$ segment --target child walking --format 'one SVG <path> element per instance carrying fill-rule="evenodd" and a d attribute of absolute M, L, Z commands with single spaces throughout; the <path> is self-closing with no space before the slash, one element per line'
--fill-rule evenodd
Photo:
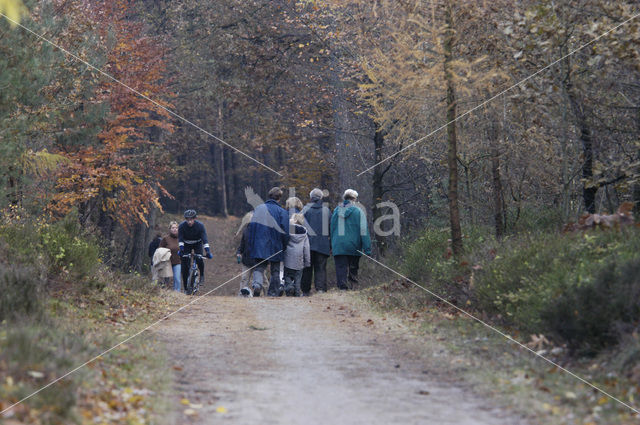
<path fill-rule="evenodd" d="M 307 232 L 304 226 L 304 216 L 299 213 L 294 213 L 290 220 L 290 238 L 284 254 L 284 270 L 285 292 L 287 296 L 302 296 L 301 285 L 301 281 L 303 269 L 310 266 L 310 246 Z"/>

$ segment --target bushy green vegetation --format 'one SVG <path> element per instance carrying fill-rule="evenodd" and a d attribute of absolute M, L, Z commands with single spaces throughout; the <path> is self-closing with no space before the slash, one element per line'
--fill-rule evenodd
<path fill-rule="evenodd" d="M 33 317 L 39 316 L 42 312 L 43 302 L 43 292 L 45 281 L 38 274 L 27 268 L 14 266 L 5 266 L 0 272 L 0 322 L 4 320 L 12 320 L 19 319 L 26 316 Z"/>
<path fill-rule="evenodd" d="M 0 409 L 6 408 L 90 359 L 103 350 L 117 343 L 130 323 L 150 323 L 159 304 L 165 305 L 157 286 L 152 284 L 147 276 L 121 274 L 101 264 L 99 244 L 79 226 L 76 215 L 71 215 L 59 222 L 50 222 L 30 216 L 22 210 L 0 211 L 3 223 L 0 227 L 0 337 L 0 374 L 3 378 L 0 388 Z M 100 403 L 105 402 L 120 406 L 120 411 L 126 412 L 128 423 L 147 421 L 152 413 L 149 406 L 158 401 L 147 397 L 129 405 L 122 388 L 140 386 L 140 381 L 162 386 L 168 383 L 151 377 L 160 358 L 148 357 L 143 345 L 112 352 L 108 358 L 98 360 L 99 368 L 84 368 L 12 409 L 12 416 L 23 423 L 46 424 L 94 423 L 95 418 L 101 418 Z M 130 367 L 124 371 L 120 365 L 130 363 Z"/>
<path fill-rule="evenodd" d="M 78 279 L 86 278 L 94 272 L 96 267 L 100 262 L 100 248 L 96 240 L 81 229 L 75 214 L 70 214 L 63 220 L 52 223 L 29 217 L 23 217 L 18 214 L 14 214 L 6 220 L 0 228 L 0 243 L 6 247 L 7 253 L 5 258 L 13 264 L 19 263 L 32 267 L 34 273 L 43 272 L 50 276 L 62 274 Z"/>
<path fill-rule="evenodd" d="M 484 265 L 483 269 L 476 277 L 476 294 L 479 308 L 500 318 L 506 323 L 524 332 L 551 335 L 560 342 L 567 342 L 573 349 L 582 349 L 593 352 L 617 341 L 621 330 L 640 319 L 640 301 L 638 297 L 640 280 L 640 231 L 630 228 L 623 231 L 597 231 L 564 235 L 555 233 L 520 236 L 504 243 L 493 260 Z"/>
<path fill-rule="evenodd" d="M 428 285 L 430 290 L 446 298 L 454 298 L 465 297 L 466 289 L 462 283 L 470 272 L 471 261 L 467 259 L 460 262 L 454 259 L 450 250 L 450 232 L 446 229 L 427 229 L 418 238 L 407 245 L 404 250 L 404 261 L 401 267 L 403 274 L 418 283 Z M 479 226 L 466 228 L 463 235 L 466 250 L 471 257 L 476 251 L 481 250 L 485 247 L 494 243 L 494 239 L 491 233 L 491 229 Z"/>
<path fill-rule="evenodd" d="M 465 229 L 465 256 L 456 262 L 448 253 L 448 232 L 429 228 L 418 238 L 406 246 L 404 254 L 403 272 L 411 279 L 453 302 L 466 305 L 523 335 L 525 339 L 531 334 L 543 334 L 558 344 L 566 344 L 575 352 L 582 354 L 594 354 L 617 343 L 622 335 L 634 329 L 640 319 L 640 228 L 629 227 L 618 230 L 563 234 L 557 231 L 556 214 L 551 213 L 522 221 L 523 231 L 497 242 L 490 233 L 490 229 L 480 228 Z M 544 231 L 526 230 L 529 222 L 538 224 L 542 221 L 549 224 Z"/>

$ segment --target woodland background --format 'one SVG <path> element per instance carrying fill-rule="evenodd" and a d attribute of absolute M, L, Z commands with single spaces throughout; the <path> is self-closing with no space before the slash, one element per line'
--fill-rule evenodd
<path fill-rule="evenodd" d="M 374 238 L 374 255 L 404 276 L 388 274 L 372 262 L 362 260 L 361 296 L 383 312 L 420 322 L 424 335 L 448 334 L 465 354 L 500 364 L 488 369 L 493 390 L 510 393 L 523 382 L 553 396 L 548 414 L 591 423 L 637 423 L 631 411 L 565 376 L 529 364 L 492 343 L 485 351 L 462 341 L 487 341 L 493 338 L 462 319 L 458 305 L 633 406 L 640 393 L 640 229 L 630 214 L 640 215 L 640 19 L 637 1 L 581 0 L 340 0 L 112 0 L 0 0 L 0 63 L 0 375 L 8 377 L 0 388 L 0 409 L 39 388 L 41 378 L 56 378 L 116 340 L 123 325 L 154 320 L 168 309 L 166 294 L 148 282 L 147 243 L 188 207 L 208 216 L 240 216 L 251 209 L 244 192 L 248 185 L 264 198 L 270 186 L 293 188 L 304 203 L 312 187 L 327 189 L 332 207 L 346 188 L 357 189 L 372 224 L 391 209 L 380 202 L 392 202 L 399 208 L 401 235 Z M 26 423 L 66 423 L 78 413 L 90 424 L 105 411 L 162 415 L 144 395 L 131 405 L 126 385 L 136 385 L 134 376 L 121 376 L 124 362 L 161 387 L 153 362 L 142 347 L 96 364 L 86 387 L 81 376 L 66 382 L 73 391 L 54 391 L 23 405 L 15 414 Z M 588 212 L 595 226 L 567 226 Z M 494 380 L 512 379 L 515 375 L 532 377 L 509 384 Z M 542 423 L 572 423 L 553 420 L 535 413 Z M 601 218 L 622 206 L 623 215 Z M 138 363 L 121 359 L 130 355 L 140 356 Z"/>
<path fill-rule="evenodd" d="M 76 208 L 81 223 L 96 225 L 107 242 L 119 240 L 115 261 L 138 270 L 142 265 L 141 249 L 150 236 L 158 207 L 175 214 L 189 207 L 209 215 L 244 214 L 249 208 L 242 190 L 250 185 L 262 196 L 272 186 L 295 187 L 302 200 L 315 185 L 329 190 L 332 204 L 347 186 L 358 189 L 374 220 L 385 211 L 374 204 L 389 200 L 399 205 L 405 231 L 433 220 L 451 224 L 454 252 L 462 251 L 460 223 L 491 225 L 498 236 L 515 231 L 524 220 L 560 223 L 576 219 L 583 212 L 613 211 L 623 201 L 639 202 L 640 71 L 638 22 L 634 20 L 490 101 L 484 101 L 633 16 L 633 2 L 607 1 L 355 1 L 126 1 L 102 2 L 61 0 L 24 3 L 29 13 L 23 24 L 158 103 L 151 103 L 24 30 L 2 24 L 0 94 L 2 207 L 18 205 L 32 212 L 44 211 L 57 218 Z M 158 107 L 165 106 L 233 146 L 238 152 Z M 369 167 L 424 137 L 421 142 L 374 168 Z M 240 150 L 281 173 L 282 177 L 244 157 Z M 394 241 L 378 240 L 379 249 Z"/>

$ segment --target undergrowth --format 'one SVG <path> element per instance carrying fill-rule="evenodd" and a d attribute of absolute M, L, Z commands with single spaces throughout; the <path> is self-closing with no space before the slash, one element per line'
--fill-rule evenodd
<path fill-rule="evenodd" d="M 125 275 L 105 267 L 100 260 L 101 248 L 95 239 L 78 225 L 77 217 L 71 215 L 58 222 L 51 222 L 14 211 L 4 213 L 0 233 L 0 274 L 0 405 L 1 411 L 85 362 L 152 321 L 165 310 L 170 300 L 167 293 L 152 285 L 148 277 L 132 274 Z M 30 424 L 146 423 L 161 420 L 155 413 L 159 404 L 156 391 L 167 386 L 166 375 L 156 373 L 164 359 L 156 355 L 150 355 L 143 336 L 131 347 L 120 347 L 12 408 L 3 418 Z"/>

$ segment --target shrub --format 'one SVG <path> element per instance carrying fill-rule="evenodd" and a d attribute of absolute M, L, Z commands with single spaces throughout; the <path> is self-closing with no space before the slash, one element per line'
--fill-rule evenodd
<path fill-rule="evenodd" d="M 485 264 L 484 269 L 476 275 L 475 295 L 479 308 L 502 319 L 505 323 L 527 333 L 542 333 L 555 336 L 569 343 L 573 348 L 584 347 L 596 350 L 616 340 L 614 326 L 632 322 L 637 319 L 633 296 L 637 282 L 633 280 L 635 264 L 640 260 L 640 232 L 633 228 L 624 232 L 594 232 L 565 235 L 551 234 L 523 235 L 505 242 L 498 251 L 495 259 Z"/>
<path fill-rule="evenodd" d="M 570 288 L 544 309 L 543 315 L 546 326 L 567 342 L 572 349 L 577 349 L 586 354 L 593 354 L 609 345 L 619 342 L 621 335 L 632 330 L 640 319 L 640 257 L 620 263 L 616 261 L 604 263 L 592 283 Z"/>
<path fill-rule="evenodd" d="M 43 296 L 44 280 L 39 276 L 37 272 L 20 267 L 3 265 L 0 274 L 0 321 L 14 319 L 24 316 L 33 316 L 38 317 L 43 311 Z"/>
<path fill-rule="evenodd" d="M 545 208 L 541 209 L 537 204 L 529 207 L 525 206 L 516 211 L 512 210 L 507 212 L 507 232 L 512 233 L 520 233 L 532 231 L 539 232 L 551 232 L 560 230 L 564 223 L 564 218 L 560 209 L 550 208 Z"/>
<path fill-rule="evenodd" d="M 4 372 L 14 383 L 0 386 L 0 398 L 7 400 L 15 399 L 19 400 L 31 394 L 45 383 L 50 382 L 83 361 L 89 354 L 79 337 L 73 335 L 69 330 L 53 326 L 44 326 L 26 321 L 7 326 L 4 337 L 0 341 L 0 361 L 5 367 Z M 78 382 L 81 382 L 83 371 L 57 383 L 55 388 L 42 391 L 39 395 L 25 402 L 30 408 L 38 411 L 39 424 L 62 424 L 77 423 L 74 412 Z M 20 423 L 31 423 L 30 417 L 21 417 L 26 413 L 24 409 L 16 415 Z M 40 374 L 38 379 L 34 373 Z"/>
<path fill-rule="evenodd" d="M 93 239 L 83 233 L 74 215 L 69 215 L 64 220 L 55 223 L 42 225 L 40 229 L 40 244 L 47 255 L 51 273 L 70 272 L 77 278 L 82 278 L 90 275 L 100 261 L 100 249 L 97 243 Z"/>
<path fill-rule="evenodd" d="M 412 280 L 418 283 L 429 285 L 430 290 L 445 298 L 456 298 L 463 295 L 465 283 L 469 272 L 469 255 L 481 246 L 493 243 L 493 237 L 489 228 L 479 227 L 464 228 L 464 247 L 466 253 L 459 262 L 454 259 L 449 251 L 450 243 L 449 244 L 450 234 L 449 229 L 426 229 L 419 238 L 410 243 L 404 250 L 404 261 L 402 272 Z"/>
<path fill-rule="evenodd" d="M 82 231 L 75 214 L 70 214 L 62 220 L 54 223 L 47 223 L 38 219 L 28 218 L 0 226 L 0 238 L 6 245 L 12 262 L 40 269 L 46 269 L 50 275 L 56 275 L 61 273 L 70 274 L 76 278 L 83 278 L 91 275 L 96 266 L 100 261 L 100 248 L 96 241 Z"/>

